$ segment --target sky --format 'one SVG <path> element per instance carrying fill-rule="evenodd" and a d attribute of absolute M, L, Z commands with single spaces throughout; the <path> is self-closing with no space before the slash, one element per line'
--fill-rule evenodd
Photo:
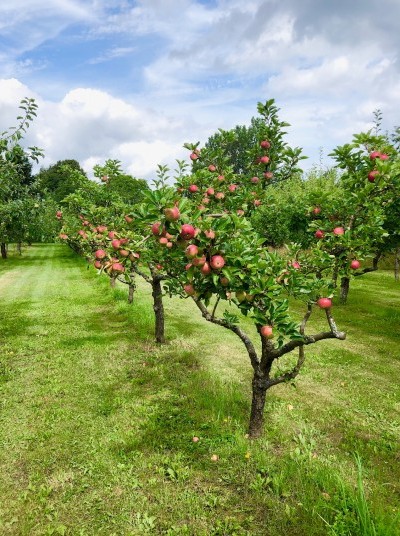
<path fill-rule="evenodd" d="M 400 0 L 50 0 L 2 0 L 0 4 L 0 132 L 16 123 L 19 101 L 25 97 L 34 98 L 39 106 L 38 115 L 28 132 L 25 143 L 43 148 L 45 156 L 40 165 L 46 167 L 62 159 L 76 159 L 90 176 L 94 164 L 103 164 L 108 158 L 120 160 L 125 171 L 138 178 L 153 179 L 159 163 L 174 168 L 175 159 L 189 159 L 183 143 L 200 141 L 203 145 L 219 128 L 228 129 L 247 124 L 257 115 L 257 103 L 274 98 L 280 110 L 281 119 L 290 123 L 287 140 L 291 146 L 301 147 L 309 158 L 304 165 L 307 170 L 314 165 L 331 166 L 328 155 L 334 147 L 351 141 L 353 134 L 373 127 L 373 111 L 379 109 L 383 112 L 383 128 L 389 131 L 400 124 Z"/>

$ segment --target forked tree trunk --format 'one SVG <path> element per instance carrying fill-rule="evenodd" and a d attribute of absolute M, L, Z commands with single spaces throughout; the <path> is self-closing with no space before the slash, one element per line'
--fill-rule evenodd
<path fill-rule="evenodd" d="M 7 259 L 7 248 L 6 243 L 2 242 L 0 247 L 1 251 L 1 255 L 2 259 Z"/>
<path fill-rule="evenodd" d="M 152 281 L 153 308 L 155 315 L 155 339 L 157 343 L 165 343 L 164 326 L 164 312 L 162 296 L 162 291 L 161 280 L 158 276 L 153 276 Z"/>
<path fill-rule="evenodd" d="M 128 303 L 131 304 L 133 303 L 134 294 L 135 290 L 135 285 L 130 284 L 128 288 Z"/>
<path fill-rule="evenodd" d="M 253 377 L 252 384 L 252 400 L 250 417 L 249 428 L 249 437 L 254 438 L 258 438 L 262 435 L 263 431 L 264 417 L 264 410 L 266 398 L 266 393 L 267 389 L 263 381 L 259 378 L 256 372 Z"/>
<path fill-rule="evenodd" d="M 340 301 L 342 304 L 346 304 L 349 291 L 350 283 L 350 278 L 346 277 L 342 277 L 341 280 L 340 297 Z"/>
<path fill-rule="evenodd" d="M 20 242 L 18 242 L 16 248 L 17 246 L 17 253 L 20 255 L 22 255 L 22 243 Z"/>

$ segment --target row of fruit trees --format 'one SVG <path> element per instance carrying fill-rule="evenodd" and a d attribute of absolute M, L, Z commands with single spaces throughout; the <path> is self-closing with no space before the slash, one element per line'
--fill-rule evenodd
<path fill-rule="evenodd" d="M 338 291 L 345 302 L 352 277 L 377 268 L 367 263 L 388 235 L 385 224 L 397 209 L 400 174 L 400 161 L 395 147 L 389 143 L 387 136 L 365 133 L 355 136 L 352 142 L 337 148 L 332 154 L 340 171 L 341 194 L 335 198 L 323 196 L 301 207 L 309 222 L 309 246 L 305 248 L 297 244 L 287 244 L 284 249 L 273 250 L 253 224 L 255 212 L 268 209 L 274 187 L 300 173 L 301 149 L 289 147 L 285 139 L 287 123 L 281 121 L 274 99 L 257 106 L 262 121 L 258 140 L 240 156 L 246 163 L 245 172 L 235 172 L 224 149 L 232 134 L 220 130 L 219 144 L 201 148 L 198 144 L 184 144 L 188 151 L 187 162 L 178 161 L 173 178 L 166 167 L 159 166 L 157 178 L 140 203 L 132 206 L 100 202 L 84 192 L 78 192 L 65 200 L 56 215 L 61 224 L 60 239 L 89 260 L 99 272 L 108 275 L 113 285 L 118 280 L 128 285 L 131 302 L 137 278 L 142 278 L 152 291 L 156 342 L 166 342 L 163 302 L 165 294 L 192 300 L 204 319 L 234 333 L 244 344 L 253 373 L 249 436 L 255 438 L 262 435 L 266 392 L 275 385 L 293 381 L 305 362 L 305 347 L 329 339 L 345 340 L 345 333 L 338 328 L 334 319 L 332 301 Z M 325 331 L 309 332 L 309 319 L 313 315 L 325 315 L 326 325 Z M 112 177 L 113 169 L 97 166 L 96 173 L 105 190 Z M 240 323 L 241 314 L 251 320 Z"/>

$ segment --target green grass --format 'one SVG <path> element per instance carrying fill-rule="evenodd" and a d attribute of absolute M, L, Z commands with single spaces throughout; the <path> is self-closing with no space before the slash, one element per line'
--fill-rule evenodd
<path fill-rule="evenodd" d="M 245 437 L 249 411 L 251 373 L 246 354 L 236 336 L 202 320 L 190 300 L 166 299 L 168 345 L 156 346 L 152 339 L 153 322 L 149 287 L 140 285 L 133 307 L 126 304 L 126 288 L 110 289 L 108 282 L 62 245 L 38 245 L 24 251 L 24 255 L 0 262 L 0 535 L 13 535 L 205 535 L 297 536 L 328 535 L 399 536 L 400 473 L 399 410 L 400 335 L 399 324 L 400 287 L 389 272 L 372 273 L 353 281 L 348 306 L 335 306 L 336 321 L 349 334 L 346 342 L 330 341 L 308 348 L 306 365 L 295 385 L 277 386 L 268 396 L 265 434 L 259 442 L 251 442 Z M 322 326 L 323 316 L 316 311 L 312 329 Z M 219 456 L 217 463 L 210 460 L 213 453 Z M 198 444 L 191 441 L 194 435 L 200 437 Z"/>

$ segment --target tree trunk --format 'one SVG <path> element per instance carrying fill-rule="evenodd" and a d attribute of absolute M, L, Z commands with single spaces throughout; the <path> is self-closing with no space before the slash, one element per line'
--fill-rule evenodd
<path fill-rule="evenodd" d="M 262 435 L 263 431 L 264 417 L 264 411 L 266 396 L 267 387 L 260 377 L 255 373 L 253 377 L 252 384 L 252 401 L 250 418 L 249 429 L 249 438 L 258 438 Z"/>
<path fill-rule="evenodd" d="M 7 259 L 7 250 L 6 243 L 2 242 L 1 245 L 1 255 L 2 259 Z"/>
<path fill-rule="evenodd" d="M 128 303 L 131 304 L 133 303 L 134 293 L 135 289 L 135 285 L 130 284 L 128 288 Z"/>
<path fill-rule="evenodd" d="M 346 304 L 350 285 L 350 278 L 346 277 L 342 277 L 341 280 L 340 296 L 340 300 L 341 304 Z"/>
<path fill-rule="evenodd" d="M 155 315 L 155 339 L 157 343 L 165 343 L 164 326 L 164 311 L 162 297 L 162 293 L 161 280 L 156 276 L 152 278 L 152 284 L 153 308 Z"/>
<path fill-rule="evenodd" d="M 20 255 L 22 255 L 22 243 L 20 242 L 18 242 L 16 248 L 17 246 L 17 253 Z"/>
<path fill-rule="evenodd" d="M 110 280 L 110 284 L 111 288 L 115 289 L 116 283 L 117 276 L 111 276 Z"/>
<path fill-rule="evenodd" d="M 399 276 L 400 264 L 400 248 L 397 248 L 395 252 L 394 274 L 395 281 L 397 281 L 398 282 L 400 278 Z"/>

